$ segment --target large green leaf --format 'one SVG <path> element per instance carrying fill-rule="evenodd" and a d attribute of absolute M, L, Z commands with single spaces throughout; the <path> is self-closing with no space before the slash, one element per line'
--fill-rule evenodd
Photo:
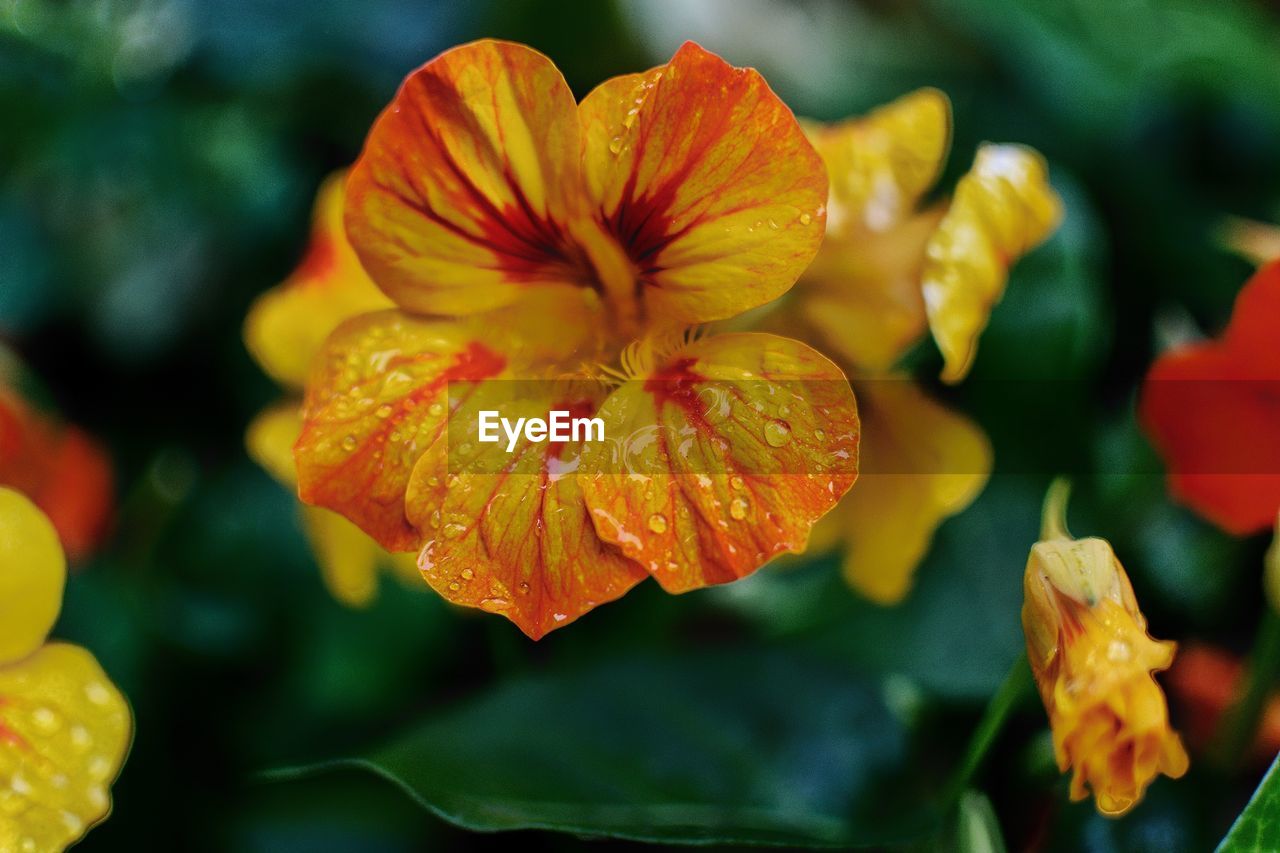
<path fill-rule="evenodd" d="M 1280 849 L 1280 768 L 1279 757 L 1264 778 L 1248 804 L 1231 828 L 1218 848 L 1219 853 L 1252 853 L 1259 850 L 1269 853 Z"/>
<path fill-rule="evenodd" d="M 680 843 L 740 843 L 819 846 L 877 845 L 908 840 L 929 830 L 932 820 L 903 787 L 904 733 L 874 691 L 844 670 L 793 654 L 739 649 L 669 658 L 630 658 L 576 671 L 527 678 L 503 684 L 461 706 L 433 716 L 413 730 L 365 756 L 277 772 L 274 777 L 292 778 L 334 768 L 361 767 L 390 780 L 440 818 L 472 830 L 549 829 L 585 835 Z"/>

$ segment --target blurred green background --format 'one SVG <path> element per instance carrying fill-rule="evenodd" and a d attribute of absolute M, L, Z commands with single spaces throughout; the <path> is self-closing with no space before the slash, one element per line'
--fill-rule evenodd
<path fill-rule="evenodd" d="M 1258 591 L 1263 541 L 1231 540 L 1167 501 L 1158 463 L 1131 418 L 1135 387 L 1159 346 L 1191 329 L 1217 332 L 1251 267 L 1219 245 L 1227 214 L 1280 223 L 1280 5 L 1266 0 L 1029 0 L 1011 5 L 993 0 L 490 2 L 215 0 L 0 1 L 0 332 L 42 381 L 48 401 L 104 441 L 117 468 L 118 512 L 110 545 L 71 580 L 57 636 L 88 645 L 133 702 L 138 739 L 115 789 L 115 812 L 78 850 L 387 851 L 466 848 L 584 849 L 587 834 L 725 842 L 958 844 L 942 795 L 983 707 L 1021 650 L 1021 576 L 1045 485 L 1058 470 L 1078 477 L 1073 529 L 1110 538 L 1129 569 L 1155 636 L 1248 650 L 1263 605 Z M 828 120 L 859 113 L 924 84 L 951 96 L 957 124 L 947 183 L 966 169 L 980 140 L 1025 142 L 1045 152 L 1069 213 L 1060 234 L 1017 268 L 967 386 L 943 395 L 980 420 L 996 443 L 997 473 L 981 499 L 942 528 L 908 601 L 888 610 L 856 598 L 830 560 L 809 560 L 724 588 L 670 598 L 648 584 L 535 645 L 502 619 L 451 610 L 432 594 L 387 580 L 373 608 L 348 611 L 327 596 L 300 531 L 293 499 L 244 455 L 244 427 L 278 392 L 243 351 L 240 328 L 251 299 L 286 276 L 304 248 L 313 194 L 325 174 L 354 160 L 370 122 L 407 72 L 449 46 L 487 35 L 525 41 L 550 55 L 579 96 L 607 77 L 659 64 L 690 37 L 737 65 L 756 65 L 796 113 Z M 1067 802 L 1038 703 L 1019 706 L 980 777 L 1010 849 L 1205 850 L 1218 840 L 1261 776 L 1259 765 L 1215 771 L 1199 761 L 1181 782 L 1157 781 L 1143 807 L 1119 823 Z M 275 770 L 349 756 L 373 756 L 385 770 L 410 777 L 442 819 L 387 781 L 357 767 L 287 779 Z M 476 834 L 459 827 L 562 826 L 577 833 Z M 992 390 L 994 379 L 1030 380 L 1017 407 Z M 530 790 L 569 805 L 556 811 L 528 802 Z"/>

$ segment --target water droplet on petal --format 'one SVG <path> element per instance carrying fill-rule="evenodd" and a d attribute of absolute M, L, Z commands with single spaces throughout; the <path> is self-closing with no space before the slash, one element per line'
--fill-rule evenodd
<path fill-rule="evenodd" d="M 619 155 L 623 149 L 624 141 L 621 136 L 615 136 L 610 141 L 608 146 L 611 153 L 615 155 Z"/>
<path fill-rule="evenodd" d="M 651 531 L 656 534 L 662 534 L 668 529 L 668 523 L 666 517 L 659 513 L 653 513 L 648 520 L 648 526 Z"/>
<path fill-rule="evenodd" d="M 440 416 L 443 412 L 443 407 L 441 403 L 437 402 L 434 402 L 429 405 L 427 410 L 429 415 L 436 417 Z"/>
<path fill-rule="evenodd" d="M 461 571 L 460 576 L 463 580 L 468 581 L 472 580 L 474 577 L 474 571 L 470 568 L 466 568 Z"/>
<path fill-rule="evenodd" d="M 814 431 L 814 436 L 817 441 L 821 442 L 825 441 L 826 437 L 825 431 L 820 428 Z"/>
<path fill-rule="evenodd" d="M 743 490 L 745 487 L 745 482 L 741 476 L 734 475 L 730 480 L 730 485 L 736 490 Z"/>
<path fill-rule="evenodd" d="M 775 448 L 785 446 L 791 439 L 792 435 L 790 425 L 784 421 L 778 420 L 770 420 L 765 424 L 764 431 L 764 438 L 769 445 Z"/>
<path fill-rule="evenodd" d="M 390 417 L 393 411 L 392 407 L 388 404 L 382 404 L 376 409 L 375 413 L 378 418 L 383 419 Z"/>
<path fill-rule="evenodd" d="M 808 213 L 804 213 L 800 215 L 799 220 L 800 224 L 806 226 L 812 223 L 812 216 Z"/>
<path fill-rule="evenodd" d="M 353 435 L 348 435 L 342 439 L 341 445 L 343 450 L 348 452 L 355 451 L 357 444 L 357 438 Z"/>
<path fill-rule="evenodd" d="M 748 501 L 744 498 L 739 496 L 734 498 L 730 503 L 729 512 L 731 517 L 736 520 L 742 520 L 746 517 L 749 507 Z"/>

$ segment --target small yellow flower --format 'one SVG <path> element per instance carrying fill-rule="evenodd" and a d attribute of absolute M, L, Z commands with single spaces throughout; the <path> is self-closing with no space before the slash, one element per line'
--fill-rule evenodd
<path fill-rule="evenodd" d="M 1165 696 L 1151 674 L 1167 668 L 1173 662 L 1175 643 L 1155 640 L 1148 634 L 1128 577 L 1107 541 L 1097 538 L 1073 539 L 1064 527 L 1068 485 L 1058 480 L 1046 496 L 1041 540 L 1032 547 L 1025 574 L 1025 600 L 1022 617 L 1030 664 L 1050 720 L 1057 763 L 1063 772 L 1072 769 L 1071 800 L 1083 800 L 1092 790 L 1099 813 L 1119 817 L 1135 806 L 1158 773 L 1178 779 L 1188 768 L 1188 758 L 1180 738 L 1170 727 Z"/>
<path fill-rule="evenodd" d="M 63 850 L 111 812 L 109 788 L 124 761 L 132 736 L 132 715 L 126 702 L 87 649 L 45 640 L 59 613 L 66 574 L 65 558 L 52 523 L 32 502 L 14 490 L 0 488 L 0 851 L 29 853 Z"/>

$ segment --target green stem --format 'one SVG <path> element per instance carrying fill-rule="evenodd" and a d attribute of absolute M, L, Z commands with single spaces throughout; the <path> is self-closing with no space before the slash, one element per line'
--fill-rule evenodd
<path fill-rule="evenodd" d="M 966 789 L 979 769 L 989 750 L 1012 711 L 1029 695 L 1033 692 L 1034 684 L 1025 654 L 1017 659 L 987 706 L 981 719 L 971 738 L 963 760 L 948 785 L 946 801 L 951 803 Z"/>
<path fill-rule="evenodd" d="M 1243 692 L 1239 693 L 1236 701 L 1224 716 L 1217 734 L 1217 758 L 1222 768 L 1229 771 L 1240 766 L 1255 738 L 1258 725 L 1264 712 L 1267 700 L 1275 688 L 1280 674 L 1280 614 L 1268 606 L 1259 626 Z"/>

